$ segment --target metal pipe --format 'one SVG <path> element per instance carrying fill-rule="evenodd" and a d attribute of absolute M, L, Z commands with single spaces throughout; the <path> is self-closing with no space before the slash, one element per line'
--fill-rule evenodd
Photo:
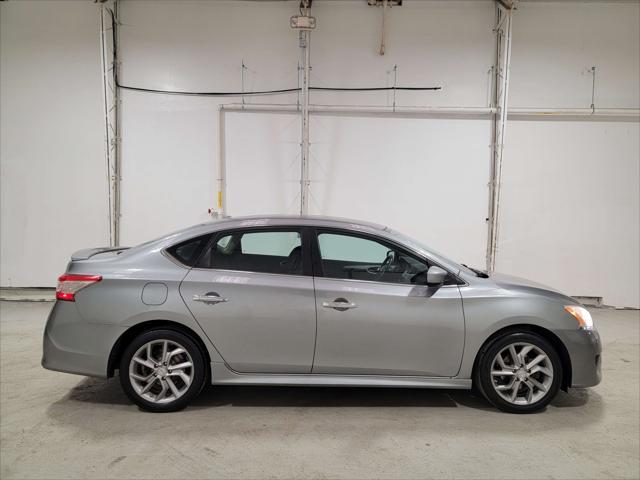
<path fill-rule="evenodd" d="M 481 116 L 496 113 L 497 109 L 493 107 L 449 107 L 427 106 L 397 106 L 395 109 L 391 106 L 309 104 L 309 113 L 381 113 L 451 115 L 460 115 Z M 597 109 L 592 113 L 591 108 L 548 108 L 526 107 L 507 108 L 508 116 L 540 116 L 559 117 L 563 116 L 596 117 L 640 117 L 640 109 L 622 108 L 605 108 Z M 235 103 L 220 105 L 223 110 L 232 111 L 243 110 L 249 112 L 301 112 L 301 106 L 294 104 L 258 104 L 244 105 Z"/>
<path fill-rule="evenodd" d="M 244 74 L 246 67 L 244 63 L 244 61 L 242 58 L 241 63 L 241 80 L 242 104 L 246 103 L 245 102 L 244 93 Z"/>
<path fill-rule="evenodd" d="M 488 107 L 442 107 L 420 106 L 396 106 L 395 109 L 391 106 L 343 105 L 333 105 L 309 104 L 308 108 L 310 113 L 383 113 L 414 114 L 426 113 L 427 114 L 460 114 L 487 115 L 491 113 L 492 109 Z M 266 112 L 301 112 L 301 107 L 295 104 L 257 104 L 245 105 L 243 109 L 241 104 L 233 103 L 220 106 L 225 110 L 229 111 Z"/>
<path fill-rule="evenodd" d="M 109 235 L 109 245 L 114 247 L 113 228 L 112 193 L 111 178 L 111 165 L 110 128 L 110 106 L 109 81 L 108 50 L 106 36 L 107 30 L 105 26 L 105 11 L 106 7 L 103 3 L 100 7 L 100 39 L 101 61 L 102 75 L 103 97 L 103 107 L 105 134 L 104 133 L 105 147 L 105 155 L 108 189 L 108 213 Z"/>
<path fill-rule="evenodd" d="M 302 101 L 301 108 L 301 175 L 300 214 L 304 215 L 308 214 L 308 201 L 310 185 L 309 176 L 309 145 L 310 141 L 309 112 L 309 85 L 310 63 L 310 44 L 309 46 L 311 32 L 308 30 L 300 30 L 300 44 L 303 64 L 301 97 Z"/>
<path fill-rule="evenodd" d="M 103 89 L 104 103 L 106 156 L 108 189 L 109 245 L 114 246 L 119 245 L 120 215 L 120 126 L 119 90 L 117 86 L 118 61 L 117 56 L 117 29 L 118 1 L 114 0 L 112 4 L 112 10 L 109 10 L 109 5 L 105 3 L 100 6 L 101 24 L 101 35 L 100 39 L 101 51 L 101 63 L 103 74 Z M 109 17 L 108 28 L 105 23 L 105 15 Z"/>
<path fill-rule="evenodd" d="M 508 97 L 512 31 L 512 9 L 504 7 L 502 3 L 498 3 L 498 28 L 496 32 L 497 50 L 497 63 L 496 74 L 497 82 L 495 106 L 498 110 L 494 116 L 493 141 L 493 153 L 489 186 L 490 197 L 488 219 L 488 231 L 486 265 L 488 271 L 492 272 L 495 267 L 495 260 L 498 240 L 500 199 L 501 193 L 501 177 L 508 110 Z"/>
<path fill-rule="evenodd" d="M 592 74 L 592 86 L 591 99 L 591 103 L 590 107 L 593 113 L 595 110 L 595 92 L 596 72 L 596 66 L 592 66 L 591 70 Z"/>
<path fill-rule="evenodd" d="M 379 53 L 382 57 L 385 53 L 385 41 L 386 19 L 386 15 L 388 4 L 388 0 L 383 0 L 382 7 L 382 22 L 381 43 Z"/>
<path fill-rule="evenodd" d="M 640 109 L 626 108 L 549 108 L 515 107 L 508 109 L 509 115 L 528 116 L 571 117 L 627 117 L 640 119 Z"/>
<path fill-rule="evenodd" d="M 120 65 L 118 54 L 119 34 L 119 4 L 118 0 L 114 0 L 114 6 L 113 10 L 115 19 L 113 23 L 114 32 L 113 59 L 114 101 L 115 134 L 114 139 L 115 144 L 114 179 L 114 245 L 120 245 L 121 209 L 121 111 L 121 92 L 118 86 L 118 82 Z"/>
<path fill-rule="evenodd" d="M 217 184 L 217 192 L 216 203 L 217 207 L 215 211 L 218 218 L 222 218 L 225 216 L 226 200 L 226 162 L 225 123 L 224 106 L 220 104 L 218 111 L 218 151 L 217 174 L 216 182 Z M 244 103 L 240 105 L 244 108 Z"/>
<path fill-rule="evenodd" d="M 506 20 L 496 0 L 495 7 L 495 28 L 492 30 L 496 37 L 494 56 L 494 63 L 491 68 L 492 79 L 491 84 L 491 95 L 489 103 L 492 110 L 490 130 L 490 151 L 491 159 L 488 182 L 487 196 L 487 215 L 486 219 L 487 231 L 486 249 L 485 256 L 486 268 L 489 269 L 489 258 L 491 249 L 492 229 L 492 225 L 491 218 L 493 209 L 494 187 L 494 162 L 497 146 L 495 141 L 497 129 L 497 107 L 499 96 L 500 79 L 499 74 L 501 55 L 501 38 L 500 34 L 502 25 Z"/>

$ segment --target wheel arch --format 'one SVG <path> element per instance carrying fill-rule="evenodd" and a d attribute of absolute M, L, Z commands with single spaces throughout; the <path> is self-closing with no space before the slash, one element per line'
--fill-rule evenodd
<path fill-rule="evenodd" d="M 485 341 L 476 354 L 473 365 L 472 372 L 472 378 L 475 384 L 477 370 L 480 360 L 491 344 L 499 338 L 510 333 L 524 332 L 535 333 L 550 342 L 560 357 L 562 368 L 562 380 L 561 389 L 566 390 L 571 385 L 572 379 L 572 369 L 571 360 L 567 348 L 559 337 L 551 331 L 541 326 L 530 324 L 517 324 L 504 327 L 491 334 Z"/>
<path fill-rule="evenodd" d="M 211 362 L 211 358 L 208 350 L 203 340 L 194 330 L 183 324 L 173 321 L 157 319 L 159 320 L 150 320 L 139 323 L 130 327 L 117 339 L 112 348 L 109 356 L 107 368 L 107 377 L 110 378 L 114 376 L 114 372 L 118 367 L 123 352 L 128 344 L 136 337 L 144 332 L 161 329 L 167 329 L 179 332 L 189 336 L 196 344 L 199 348 L 206 362 L 207 371 L 209 370 Z"/>

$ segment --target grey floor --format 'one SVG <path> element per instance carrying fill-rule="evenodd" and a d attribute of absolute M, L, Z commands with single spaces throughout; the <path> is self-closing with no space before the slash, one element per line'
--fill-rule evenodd
<path fill-rule="evenodd" d="M 141 412 L 127 401 L 116 380 L 97 380 L 47 371 L 40 367 L 41 334 L 51 303 L 0 302 L 0 386 L 1 408 L 0 478 L 5 479 L 30 478 L 465 478 L 640 478 L 640 382 L 639 359 L 640 311 L 592 310 L 604 340 L 604 381 L 596 388 L 561 393 L 545 412 L 530 416 L 507 415 L 488 407 L 486 403 L 466 392 L 416 390 L 225 387 L 208 388 L 193 406 L 180 413 L 158 415 Z"/>

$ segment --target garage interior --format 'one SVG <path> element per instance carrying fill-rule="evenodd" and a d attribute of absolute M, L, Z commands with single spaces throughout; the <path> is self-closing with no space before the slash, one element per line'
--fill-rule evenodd
<path fill-rule="evenodd" d="M 0 458 L 2 478 L 640 478 L 640 1 L 336 0 L 293 1 L 9 0 L 0 2 L 0 286 Z M 532 279 L 580 299 L 589 307 L 603 339 L 603 382 L 595 388 L 562 392 L 543 413 L 531 416 L 504 415 L 472 393 L 443 390 L 347 388 L 208 387 L 193 407 L 175 414 L 155 415 L 142 412 L 128 402 L 116 381 L 82 378 L 41 369 L 42 333 L 57 280 L 74 251 L 93 246 L 135 245 L 187 226 L 222 217 L 276 213 L 348 217 L 389 225 L 470 266 Z"/>

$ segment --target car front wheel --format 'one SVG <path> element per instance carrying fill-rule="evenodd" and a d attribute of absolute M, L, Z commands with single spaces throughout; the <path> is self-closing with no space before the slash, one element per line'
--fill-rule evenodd
<path fill-rule="evenodd" d="M 206 373 L 206 365 L 201 351 L 192 339 L 177 331 L 164 329 L 146 331 L 134 339 L 127 347 L 122 355 L 119 372 L 120 380 L 124 391 L 131 400 L 143 409 L 152 412 L 169 412 L 183 409 L 203 389 Z"/>
<path fill-rule="evenodd" d="M 531 413 L 543 409 L 557 394 L 562 381 L 562 367 L 558 353 L 546 339 L 533 333 L 525 332 L 517 332 L 504 335 L 493 342 L 486 350 L 480 360 L 476 374 L 476 381 L 487 400 L 501 410 L 512 413 Z"/>

